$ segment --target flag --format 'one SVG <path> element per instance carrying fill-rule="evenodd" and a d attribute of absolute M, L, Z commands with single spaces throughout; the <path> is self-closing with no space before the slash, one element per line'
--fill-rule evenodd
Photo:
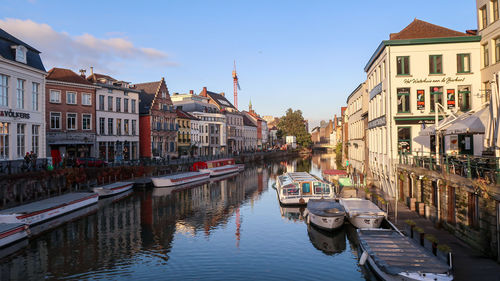
<path fill-rule="evenodd" d="M 238 80 L 237 85 L 238 90 L 241 90 L 240 85 Z"/>

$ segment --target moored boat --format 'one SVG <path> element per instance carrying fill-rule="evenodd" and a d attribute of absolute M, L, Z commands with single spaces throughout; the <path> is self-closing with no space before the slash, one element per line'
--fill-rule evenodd
<path fill-rule="evenodd" d="M 99 198 L 116 195 L 117 194 L 124 192 L 133 188 L 134 183 L 132 182 L 115 182 L 115 183 L 93 188 L 93 191 L 98 194 L 99 194 Z"/>
<path fill-rule="evenodd" d="M 359 263 L 362 265 L 368 264 L 374 273 L 383 280 L 404 280 L 408 281 L 425 280 L 447 281 L 454 279 L 449 265 L 440 260 L 430 252 L 416 243 L 416 242 L 395 230 L 381 229 L 357 229 L 358 235 L 362 252 Z"/>
<path fill-rule="evenodd" d="M 193 182 L 196 182 L 206 180 L 210 177 L 210 172 L 203 172 L 189 172 L 174 174 L 166 176 L 152 178 L 152 181 L 155 187 L 168 187 L 181 185 Z"/>
<path fill-rule="evenodd" d="M 28 226 L 22 223 L 0 223 L 0 248 L 2 248 L 13 243 L 21 240 L 27 238 L 28 235 L 27 230 Z"/>
<path fill-rule="evenodd" d="M 382 222 L 387 214 L 379 208 L 372 202 L 368 200 L 357 198 L 341 198 L 340 201 L 345 210 L 347 218 L 352 225 L 358 228 L 379 228 Z"/>
<path fill-rule="evenodd" d="M 192 171 L 198 171 L 201 169 L 212 168 L 230 165 L 234 165 L 236 164 L 234 159 L 232 158 L 224 158 L 222 159 L 213 160 L 207 161 L 199 161 L 194 163 L 192 167 Z"/>
<path fill-rule="evenodd" d="M 340 228 L 344 224 L 345 211 L 343 207 L 340 203 L 333 199 L 309 199 L 307 206 L 307 222 L 312 224 L 322 229 L 327 230 L 332 230 Z"/>
<path fill-rule="evenodd" d="M 97 202 L 98 200 L 98 193 L 78 192 L 61 195 L 46 199 L 0 211 L 0 223 L 23 223 L 29 225 L 33 225 L 56 217 L 75 210 L 88 206 Z"/>
<path fill-rule="evenodd" d="M 212 168 L 200 169 L 199 171 L 203 173 L 209 173 L 210 177 L 214 177 L 232 173 L 237 172 L 239 171 L 239 167 L 235 165 L 223 165 L 225 166 L 221 166 Z"/>
<path fill-rule="evenodd" d="M 236 164 L 234 165 L 238 166 L 238 170 L 241 172 L 242 171 L 244 171 L 245 167 L 245 165 L 243 164 Z"/>
<path fill-rule="evenodd" d="M 290 172 L 277 177 L 276 184 L 276 189 L 279 202 L 285 205 L 289 204 L 294 205 L 294 204 L 305 205 L 311 199 L 315 199 L 334 198 L 334 192 L 330 185 L 326 182 L 306 172 Z"/>

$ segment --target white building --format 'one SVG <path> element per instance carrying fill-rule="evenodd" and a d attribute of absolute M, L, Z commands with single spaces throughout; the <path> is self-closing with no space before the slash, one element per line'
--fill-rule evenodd
<path fill-rule="evenodd" d="M 45 92 L 45 78 L 47 74 L 40 57 L 40 52 L 4 31 L 0 28 L 0 161 L 17 160 L 20 164 L 26 153 L 32 151 L 37 154 L 37 158 L 46 158 L 46 153 Z"/>
<path fill-rule="evenodd" d="M 92 73 L 87 79 L 96 85 L 102 87 L 96 90 L 96 141 L 98 145 L 99 158 L 112 162 L 116 161 L 118 162 L 139 159 L 139 91 L 129 87 L 129 82 L 119 81 L 109 76 L 95 73 Z"/>
<path fill-rule="evenodd" d="M 349 96 L 347 99 L 346 122 L 348 123 L 348 145 L 347 143 L 348 150 L 349 170 L 355 182 L 362 182 L 367 171 L 367 165 L 368 161 L 365 161 L 365 152 L 367 151 L 365 148 L 366 138 L 368 102 L 368 94 L 365 83 L 361 83 Z"/>
<path fill-rule="evenodd" d="M 243 116 L 243 120 L 244 124 L 243 129 L 243 143 L 244 141 L 243 147 L 244 145 L 243 150 L 246 151 L 253 151 L 257 150 L 257 126 L 252 122 L 248 116 L 244 115 Z"/>
<path fill-rule="evenodd" d="M 434 141 L 419 141 L 417 137 L 422 127 L 435 123 L 435 109 L 438 103 L 444 106 L 446 115 L 457 111 L 467 111 L 481 106 L 480 91 L 480 69 L 479 62 L 480 52 L 479 37 L 455 31 L 416 19 L 399 33 L 391 34 L 390 40 L 383 40 L 371 57 L 365 68 L 367 75 L 367 88 L 369 92 L 368 118 L 369 158 L 369 166 L 374 175 L 376 183 L 386 192 L 394 197 L 395 191 L 395 177 L 394 170 L 398 162 L 398 153 L 408 153 L 413 152 L 428 153 L 435 149 Z"/>

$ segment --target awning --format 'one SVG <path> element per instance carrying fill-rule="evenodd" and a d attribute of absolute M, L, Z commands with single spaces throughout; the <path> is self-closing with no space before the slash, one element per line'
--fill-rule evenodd
<path fill-rule="evenodd" d="M 439 121 L 438 122 L 438 126 L 439 130 L 443 130 L 445 128 L 452 122 L 456 119 L 457 119 L 457 117 L 453 115 L 451 115 Z M 426 136 L 435 135 L 436 127 L 435 125 L 431 125 L 423 129 L 419 132 L 419 136 Z"/>
<path fill-rule="evenodd" d="M 443 131 L 446 135 L 471 133 L 470 134 L 485 134 L 485 129 L 488 123 L 489 117 L 489 112 L 488 107 L 484 107 L 476 112 L 464 117 L 459 116 L 463 118 L 458 118 L 454 121 Z"/>

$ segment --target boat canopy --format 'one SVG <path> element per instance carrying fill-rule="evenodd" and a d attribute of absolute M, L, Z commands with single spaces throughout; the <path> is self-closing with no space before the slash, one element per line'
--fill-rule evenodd
<path fill-rule="evenodd" d="M 319 216 L 326 217 L 344 217 L 345 213 L 344 207 L 333 199 L 310 199 L 307 204 L 307 208 L 309 212 Z"/>
<path fill-rule="evenodd" d="M 383 211 L 377 206 L 372 202 L 368 200 L 356 198 L 344 198 L 340 200 L 346 211 L 350 215 L 348 216 L 367 215 L 365 214 L 376 215 L 385 215 L 387 214 Z"/>

